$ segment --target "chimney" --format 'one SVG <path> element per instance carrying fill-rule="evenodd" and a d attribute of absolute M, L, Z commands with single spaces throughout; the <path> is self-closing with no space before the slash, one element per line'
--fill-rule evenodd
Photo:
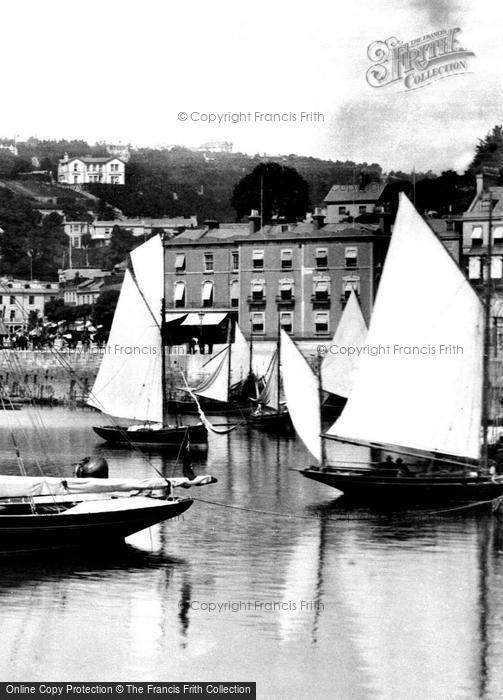
<path fill-rule="evenodd" d="M 477 195 L 481 195 L 483 191 L 484 181 L 484 177 L 482 173 L 478 173 L 476 176 L 476 193 Z"/>
<path fill-rule="evenodd" d="M 204 221 L 204 226 L 211 230 L 212 229 L 218 229 L 219 227 L 219 222 L 215 220 L 209 219 L 208 219 Z"/>
<path fill-rule="evenodd" d="M 251 235 L 259 231 L 260 227 L 261 220 L 261 216 L 259 214 L 258 210 L 252 210 L 248 218 L 249 226 L 249 231 Z"/>
<path fill-rule="evenodd" d="M 324 211 L 322 207 L 315 207 L 315 211 L 312 217 L 314 224 L 314 230 L 318 230 L 324 227 L 325 220 L 325 216 Z"/>

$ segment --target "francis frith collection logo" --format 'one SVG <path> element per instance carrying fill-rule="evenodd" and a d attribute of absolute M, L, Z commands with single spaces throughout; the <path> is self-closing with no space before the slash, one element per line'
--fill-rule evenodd
<path fill-rule="evenodd" d="M 468 59 L 475 56 L 474 52 L 461 48 L 458 38 L 460 28 L 440 30 L 417 38 L 405 43 L 395 37 L 391 37 L 384 41 L 376 41 L 369 45 L 367 51 L 368 57 L 373 64 L 367 71 L 366 78 L 370 86 L 378 88 L 398 83 L 403 84 L 406 90 L 417 89 L 426 86 L 439 79 L 463 74 L 468 71 Z"/>

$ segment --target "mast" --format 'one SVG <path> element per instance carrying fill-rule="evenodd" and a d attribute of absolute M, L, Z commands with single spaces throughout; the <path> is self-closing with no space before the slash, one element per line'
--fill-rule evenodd
<path fill-rule="evenodd" d="M 483 434 L 481 459 L 484 470 L 487 472 L 488 468 L 488 436 L 489 414 L 490 384 L 490 324 L 492 292 L 492 194 L 489 190 L 486 198 L 482 201 L 489 205 L 489 217 L 487 251 L 485 266 L 484 311 L 483 361 L 482 413 L 482 428 Z"/>
<path fill-rule="evenodd" d="M 252 366 L 253 368 L 253 324 L 251 318 L 250 319 L 250 346 L 249 367 L 249 375 L 252 375 L 253 371 Z"/>
<path fill-rule="evenodd" d="M 161 301 L 161 320 L 160 324 L 161 344 L 161 380 L 162 402 L 162 425 L 165 426 L 167 422 L 167 406 L 168 402 L 167 398 L 166 377 L 166 368 L 165 345 L 165 323 L 166 301 L 164 295 Z"/>
<path fill-rule="evenodd" d="M 232 338 L 232 319 L 229 315 L 227 333 L 228 352 L 227 385 L 227 393 L 228 395 L 227 400 L 230 401 L 231 383 L 231 350 L 232 342 L 231 344 Z"/>
<path fill-rule="evenodd" d="M 319 402 L 320 422 L 320 428 L 322 424 L 321 416 L 323 399 L 323 394 L 321 374 L 321 370 L 322 358 L 319 354 L 316 361 L 316 372 L 318 387 Z M 321 463 L 320 465 L 323 472 L 326 468 L 326 446 L 323 438 L 320 434 L 321 458 Z"/>
<path fill-rule="evenodd" d="M 280 412 L 280 380 L 281 374 L 280 375 L 281 342 L 281 334 L 280 332 L 281 328 L 280 319 L 280 315 L 278 315 L 278 323 L 277 346 L 277 408 L 276 408 L 278 415 Z"/>

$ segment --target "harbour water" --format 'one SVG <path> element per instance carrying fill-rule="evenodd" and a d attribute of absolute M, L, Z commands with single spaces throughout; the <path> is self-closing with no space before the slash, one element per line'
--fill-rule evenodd
<path fill-rule="evenodd" d="M 503 520 L 481 510 L 439 515 L 404 512 L 392 514 L 366 509 L 345 509 L 331 489 L 307 480 L 295 471 L 310 462 L 307 453 L 296 439 L 278 438 L 243 428 L 224 436 L 211 436 L 207 457 L 194 464 L 196 472 L 215 474 L 219 484 L 182 493 L 197 498 L 183 518 L 162 524 L 128 539 L 128 546 L 111 551 L 62 553 L 1 560 L 0 615 L 3 652 L 0 656 L 0 681 L 168 681 L 256 681 L 258 698 L 498 698 L 503 687 Z M 70 464 L 88 454 L 103 454 L 109 462 L 111 476 L 151 477 L 152 466 L 169 476 L 182 473 L 174 458 L 105 448 L 90 427 L 102 419 L 91 410 L 48 408 L 36 413 L 27 408 L 3 414 L 0 425 L 0 454 L 3 472 L 18 474 L 9 424 L 15 429 L 27 471 L 71 474 Z M 363 459 L 361 455 L 346 452 L 338 458 Z"/>

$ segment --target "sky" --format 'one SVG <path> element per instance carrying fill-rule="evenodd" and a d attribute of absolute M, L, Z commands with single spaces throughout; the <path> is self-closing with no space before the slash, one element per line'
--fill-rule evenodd
<path fill-rule="evenodd" d="M 3 27 L 0 57 L 3 67 L 0 137 L 72 138 L 147 146 L 178 144 L 193 147 L 211 141 L 232 141 L 234 151 L 275 155 L 294 153 L 331 159 L 379 162 L 383 168 L 439 172 L 451 167 L 461 173 L 472 158 L 476 143 L 496 124 L 503 123 L 502 58 L 503 3 L 492 0 L 358 0 L 312 0 L 307 4 L 281 0 L 210 0 L 187 0 L 180 4 L 165 0 L 88 0 L 84 3 L 71 3 L 66 0 L 5 0 L 2 4 Z M 369 45 L 393 37 L 405 43 L 430 33 L 459 27 L 458 44 L 473 53 L 463 74 L 437 79 L 418 89 L 407 89 L 402 80 L 376 88 L 368 84 L 366 75 L 372 63 L 367 54 Z M 246 118 L 232 124 L 225 115 L 242 113 Z M 319 113 L 316 121 L 303 120 L 302 113 Z M 284 114 L 283 121 L 270 121 L 263 115 Z"/>

